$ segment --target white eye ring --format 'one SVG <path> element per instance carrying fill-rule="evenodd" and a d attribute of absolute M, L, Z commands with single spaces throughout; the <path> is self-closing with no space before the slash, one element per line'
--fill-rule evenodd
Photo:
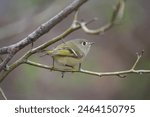
<path fill-rule="evenodd" d="M 87 45 L 87 42 L 83 41 L 82 44 L 83 46 Z"/>

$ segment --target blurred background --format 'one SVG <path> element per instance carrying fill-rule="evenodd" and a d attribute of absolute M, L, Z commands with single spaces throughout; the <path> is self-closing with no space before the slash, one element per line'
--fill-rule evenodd
<path fill-rule="evenodd" d="M 126 78 L 120 78 L 116 76 L 110 77 L 97 77 L 79 73 L 66 73 L 63 79 L 61 77 L 61 73 L 47 70 L 27 65 L 21 65 L 9 74 L 2 83 L 1 85 L 8 99 L 47 99 L 92 99 L 150 99 L 150 74 L 136 75 L 130 75 Z M 136 52 L 141 52 L 144 48 L 145 52 L 143 57 L 137 66 L 137 69 L 150 69 L 150 39 L 149 41 L 150 33 L 150 15 L 149 11 L 150 7 L 150 0 L 127 0 L 125 14 L 123 19 L 120 24 L 116 25 L 110 30 L 104 33 L 104 35 L 88 35 L 81 29 L 74 32 L 65 38 L 64 41 L 77 38 L 85 38 L 96 43 L 92 48 L 86 59 L 82 64 L 82 68 L 93 71 L 102 72 L 110 72 L 130 69 L 136 59 Z M 74 0 L 0 0 L 0 47 L 6 46 L 20 41 L 34 30 L 41 24 L 45 22 L 54 16 Z M 80 9 L 79 17 L 77 18 L 87 21 L 91 20 L 94 17 L 98 17 L 98 21 L 92 23 L 87 27 L 95 29 L 107 23 L 111 16 L 113 8 L 117 1 L 118 0 L 91 0 L 84 4 Z M 34 47 L 35 47 L 47 41 L 60 34 L 64 31 L 71 25 L 73 17 L 73 13 L 56 26 L 48 33 L 40 38 L 39 40 L 34 43 Z M 50 65 L 52 61 L 50 56 L 40 58 L 38 53 L 30 58 L 31 60 L 45 64 Z M 31 44 L 16 54 L 11 63 L 20 57 L 31 48 Z M 51 49 L 61 43 L 61 41 L 48 48 Z M 0 99 L 2 99 L 1 95 Z"/>

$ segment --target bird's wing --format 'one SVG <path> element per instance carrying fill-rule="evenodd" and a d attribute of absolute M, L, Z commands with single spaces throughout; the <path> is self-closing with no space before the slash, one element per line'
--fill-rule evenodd
<path fill-rule="evenodd" d="M 59 49 L 58 49 L 53 52 L 52 56 L 61 56 L 68 57 L 81 58 L 82 57 L 79 53 L 72 49 L 68 47 L 64 47 Z"/>

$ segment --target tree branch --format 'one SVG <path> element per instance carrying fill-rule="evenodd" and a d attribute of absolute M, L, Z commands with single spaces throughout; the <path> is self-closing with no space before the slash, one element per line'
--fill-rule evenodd
<path fill-rule="evenodd" d="M 132 68 L 132 70 L 134 70 L 140 60 L 144 53 L 144 51 L 143 49 L 141 53 L 136 53 L 137 55 L 137 59 L 133 65 Z"/>
<path fill-rule="evenodd" d="M 107 76 L 117 76 L 121 78 L 123 78 L 126 76 L 124 75 L 131 74 L 140 74 L 140 75 L 145 73 L 149 73 L 150 75 L 150 70 L 141 70 L 143 69 L 135 70 L 136 65 L 135 67 L 135 63 L 137 64 L 139 61 L 139 56 L 138 56 L 136 61 L 132 67 L 130 68 L 132 69 L 122 71 L 110 72 L 95 72 L 87 70 L 82 69 L 78 70 L 65 70 L 52 67 L 51 67 L 47 65 L 45 65 L 38 63 L 28 60 L 23 63 L 27 64 L 37 67 L 42 68 L 53 71 L 66 72 L 72 72 L 70 73 L 77 72 L 87 74 L 95 76 L 100 76 L 98 77 Z M 142 57 L 141 55 L 140 58 Z"/>
<path fill-rule="evenodd" d="M 137 58 L 135 62 L 131 68 L 132 69 L 122 71 L 110 72 L 96 72 L 82 69 L 78 70 L 65 70 L 51 67 L 47 65 L 45 65 L 28 60 L 24 61 L 23 61 L 19 64 L 19 61 L 18 64 L 19 65 L 22 64 L 27 64 L 37 67 L 42 68 L 53 71 L 66 72 L 71 72 L 71 73 L 75 72 L 82 73 L 90 75 L 102 77 L 103 76 L 117 76 L 121 78 L 127 77 L 125 76 L 128 74 L 141 74 L 139 75 L 144 74 L 148 74 L 146 73 L 150 74 L 150 70 L 141 70 L 143 69 L 136 70 L 135 68 L 142 56 L 144 51 L 143 51 L 139 54 L 138 52 L 137 57 Z"/>
<path fill-rule="evenodd" d="M 115 23 L 120 22 L 124 14 L 125 6 L 125 1 L 127 0 L 119 0 L 119 1 L 116 5 L 113 11 L 112 16 L 109 22 L 107 22 L 109 23 L 97 29 L 92 30 L 92 29 L 87 28 L 86 24 L 87 23 L 83 22 L 80 23 L 82 28 L 86 33 L 91 34 L 95 34 L 93 35 L 98 34 L 102 34 L 106 31 L 110 29 L 111 29 L 111 28 Z"/>
<path fill-rule="evenodd" d="M 3 91 L 1 87 L 0 88 L 0 92 L 2 96 L 6 101 L 7 99 L 7 97 L 6 97 L 4 92 Z"/>
<path fill-rule="evenodd" d="M 0 73 L 6 65 L 12 58 L 17 52 L 26 46 L 32 43 L 38 39 L 40 37 L 46 33 L 51 29 L 57 24 L 61 21 L 71 13 L 75 10 L 79 8 L 81 5 L 87 1 L 89 0 L 76 0 L 73 2 L 59 13 L 48 21 L 40 26 L 34 31 L 25 38 L 18 42 L 18 43 L 5 47 L 0 48 L 0 54 L 8 54 L 8 55 L 0 65 Z"/>

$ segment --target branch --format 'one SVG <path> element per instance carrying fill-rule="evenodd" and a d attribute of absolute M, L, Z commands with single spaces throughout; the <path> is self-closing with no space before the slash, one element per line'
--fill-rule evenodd
<path fill-rule="evenodd" d="M 150 74 L 150 70 L 143 70 L 141 69 L 137 70 L 135 69 L 137 65 L 142 57 L 144 53 L 144 51 L 140 52 L 142 53 L 137 53 L 137 58 L 135 62 L 131 68 L 132 69 L 122 71 L 112 72 L 107 72 L 103 73 L 95 72 L 90 71 L 81 69 L 81 70 L 77 72 L 79 72 L 92 75 L 99 76 L 99 77 L 106 76 L 117 76 L 121 78 L 127 77 L 125 76 L 128 74 L 141 74 L 139 75 L 144 74 L 148 74 L 146 73 Z"/>
<path fill-rule="evenodd" d="M 112 27 L 116 22 L 120 22 L 124 14 L 125 5 L 125 1 L 127 0 L 119 0 L 119 1 L 116 5 L 112 14 L 112 16 L 108 24 L 105 25 L 97 29 L 92 30 L 92 29 L 87 28 L 86 24 L 87 23 L 83 22 L 80 23 L 82 28 L 86 33 L 91 34 L 95 34 L 93 35 L 98 34 L 102 34 L 106 31 L 112 28 Z"/>
<path fill-rule="evenodd" d="M 1 87 L 0 88 L 0 92 L 2 96 L 6 101 L 7 99 L 7 97 L 6 97 L 4 92 L 3 91 Z"/>
<path fill-rule="evenodd" d="M 142 54 L 138 54 L 137 59 L 134 64 L 131 68 L 132 69 L 122 71 L 110 72 L 95 72 L 87 70 L 82 69 L 78 70 L 66 70 L 55 68 L 45 65 L 38 63 L 28 60 L 24 62 L 26 64 L 41 68 L 42 68 L 53 71 L 66 72 L 72 72 L 70 73 L 77 72 L 82 73 L 90 75 L 102 77 L 103 76 L 117 76 L 121 78 L 127 77 L 124 75 L 131 74 L 141 74 L 139 75 L 146 73 L 150 74 L 150 70 L 135 70 L 135 68 L 137 64 L 142 56 Z"/>
<path fill-rule="evenodd" d="M 132 70 L 134 70 L 140 60 L 144 53 L 144 51 L 143 49 L 141 53 L 136 53 L 137 57 L 137 59 L 133 65 L 132 68 Z"/>
<path fill-rule="evenodd" d="M 16 53 L 26 46 L 32 43 L 38 39 L 40 37 L 46 33 L 51 29 L 57 24 L 65 18 L 71 13 L 75 10 L 79 8 L 82 4 L 88 1 L 89 0 L 76 0 L 69 5 L 69 6 L 64 9 L 59 13 L 48 21 L 40 26 L 34 31 L 25 38 L 18 42 L 18 43 L 5 47 L 0 48 L 0 54 L 8 54 L 8 55 L 0 65 L 0 73 L 6 65 L 12 58 Z"/>

